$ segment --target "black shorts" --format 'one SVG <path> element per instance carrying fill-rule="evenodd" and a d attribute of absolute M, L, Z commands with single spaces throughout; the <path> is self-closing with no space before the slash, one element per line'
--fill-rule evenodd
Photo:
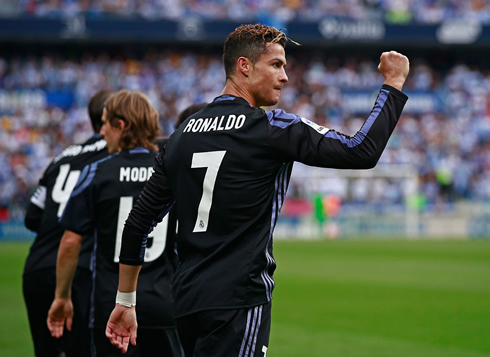
<path fill-rule="evenodd" d="M 129 344 L 128 351 L 124 354 L 116 347 L 112 344 L 105 334 L 105 329 L 101 328 L 94 328 L 92 331 L 92 357 L 113 357 L 117 356 L 132 357 L 184 357 L 184 355 L 177 331 L 177 329 L 150 329 L 138 328 L 137 333 L 136 346 Z"/>
<path fill-rule="evenodd" d="M 186 357 L 262 357 L 266 356 L 269 341 L 271 321 L 271 303 L 254 307 L 234 310 L 208 310 L 177 318 L 178 331 Z"/>
<path fill-rule="evenodd" d="M 23 279 L 23 293 L 28 315 L 28 316 L 36 357 L 50 357 L 57 356 L 64 351 L 67 357 L 84 357 L 89 355 L 90 351 L 90 337 L 88 325 L 90 294 L 92 287 L 92 281 L 91 272 L 87 269 L 77 269 L 73 282 L 72 297 L 74 312 L 72 331 L 70 332 L 65 329 L 63 337 L 59 339 L 52 337 L 47 327 L 47 315 L 53 301 L 56 284 L 56 272 L 55 268 L 45 268 L 24 274 Z"/>

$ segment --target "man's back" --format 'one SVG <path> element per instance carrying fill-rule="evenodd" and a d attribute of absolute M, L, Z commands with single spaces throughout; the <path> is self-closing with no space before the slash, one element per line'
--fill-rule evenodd
<path fill-rule="evenodd" d="M 70 146 L 54 159 L 45 172 L 39 183 L 39 187 L 32 197 L 26 215 L 26 226 L 38 233 L 26 260 L 23 278 L 23 291 L 29 319 L 36 355 L 57 355 L 63 350 L 67 356 L 77 356 L 90 354 L 89 344 L 90 338 L 88 327 L 88 314 L 91 286 L 90 257 L 93 245 L 93 236 L 87 236 L 83 241 L 78 267 L 77 273 L 74 278 L 73 303 L 75 312 L 77 316 L 72 327 L 72 331 L 65 334 L 62 348 L 61 341 L 51 336 L 46 325 L 46 317 L 55 293 L 58 248 L 64 231 L 59 223 L 59 219 L 84 166 L 108 155 L 105 142 L 100 135 L 96 134 L 82 144 Z"/>
<path fill-rule="evenodd" d="M 97 133 L 83 144 L 70 146 L 54 159 L 41 178 L 39 187 L 31 199 L 31 203 L 43 210 L 38 229 L 38 234 L 32 246 L 26 262 L 25 273 L 48 267 L 55 267 L 59 243 L 64 231 L 58 223 L 67 202 L 84 166 L 108 155 L 105 142 Z M 91 240 L 86 238 L 78 265 L 88 269 L 90 264 Z"/>
<path fill-rule="evenodd" d="M 272 233 L 286 193 L 294 160 L 319 167 L 345 168 L 370 168 L 377 162 L 396 123 L 407 96 L 391 87 L 383 87 L 378 97 L 373 111 L 362 128 L 354 137 L 349 137 L 315 124 L 304 118 L 278 110 L 268 111 L 252 107 L 242 98 L 225 94 L 184 122 L 169 140 L 165 153 L 163 165 L 174 196 L 178 203 L 179 235 L 179 258 L 182 264 L 176 274 L 175 284 L 177 317 L 204 309 L 234 308 L 259 305 L 271 300 L 274 283 L 272 276 L 276 266 L 272 252 Z"/>
<path fill-rule="evenodd" d="M 280 160 L 280 155 L 267 146 L 267 119 L 263 110 L 250 107 L 242 98 L 234 97 L 234 99 L 213 103 L 192 119 L 185 121 L 169 141 L 164 162 L 169 181 L 174 182 L 172 189 L 178 202 L 179 238 L 179 258 L 182 264 L 176 274 L 176 314 L 189 313 L 205 308 L 231 308 L 239 306 L 252 306 L 268 301 L 274 284 L 271 277 L 275 267 L 270 238 L 271 232 L 288 184 L 292 163 Z"/>
<path fill-rule="evenodd" d="M 117 288 L 119 253 L 123 226 L 128 214 L 152 172 L 152 167 L 156 153 L 143 148 L 135 148 L 115 154 L 85 167 L 68 203 L 64 214 L 60 222 L 64 228 L 80 234 L 95 233 L 95 246 L 93 258 L 94 272 L 94 287 L 91 317 L 91 326 L 101 328 L 105 326 L 114 305 L 114 292 Z M 166 224 L 162 223 L 151 233 L 140 279 L 141 289 L 138 306 L 140 326 L 144 328 L 155 326 L 173 327 L 171 283 L 173 272 L 173 261 L 175 257 L 171 242 L 166 242 Z M 157 291 L 157 294 L 147 294 L 146 291 Z M 165 250 L 167 243 L 170 248 Z"/>

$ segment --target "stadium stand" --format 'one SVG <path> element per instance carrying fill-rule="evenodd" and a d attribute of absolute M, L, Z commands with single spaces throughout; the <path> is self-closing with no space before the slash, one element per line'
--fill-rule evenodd
<path fill-rule="evenodd" d="M 381 19 L 393 23 L 409 23 L 432 24 L 449 19 L 467 19 L 476 20 L 483 23 L 490 23 L 490 6 L 488 2 L 483 0 L 460 1 L 456 0 L 447 1 L 435 0 L 398 1 L 388 0 L 352 0 L 348 1 L 334 0 L 323 1 L 311 0 L 254 0 L 234 1 L 198 0 L 200 1 L 158 0 L 139 1 L 133 0 L 26 0 L 20 1 L 4 0 L 0 8 L 0 13 L 12 16 L 61 17 L 78 13 L 84 13 L 93 17 L 112 15 L 130 17 L 138 16 L 147 19 L 155 19 L 159 18 L 176 19 L 186 16 L 197 16 L 208 19 L 230 19 L 242 21 L 254 21 L 264 16 L 273 16 L 283 21 L 304 20 L 317 20 L 326 15 L 343 17 L 356 20 Z"/>
<path fill-rule="evenodd" d="M 490 198 L 490 68 L 478 52 L 490 45 L 490 4 L 485 1 L 440 1 L 428 0 L 406 1 L 375 0 L 327 1 L 299 0 L 194 1 L 70 0 L 4 0 L 0 4 L 0 160 L 0 222 L 21 219 L 32 190 L 49 161 L 70 143 L 83 141 L 89 134 L 88 119 L 84 109 L 90 96 L 100 89 L 137 89 L 146 93 L 160 113 L 162 136 L 170 135 L 178 112 L 189 104 L 211 100 L 221 92 L 225 81 L 220 58 L 222 37 L 243 21 L 275 22 L 288 28 L 288 34 L 310 50 L 307 57 L 295 54 L 294 46 L 288 46 L 288 73 L 290 80 L 283 91 L 278 107 L 304 116 L 320 124 L 351 134 L 368 113 L 382 77 L 375 69 L 381 51 L 395 48 L 408 55 L 411 61 L 411 71 L 404 89 L 411 99 L 380 163 L 416 166 L 423 205 L 418 208 L 425 211 L 451 210 L 454 203 L 463 201 L 482 202 Z M 387 182 L 378 199 L 404 204 L 403 188 L 399 184 Z M 194 17 L 201 19 L 197 22 L 185 22 Z M 466 21 L 463 27 L 453 21 Z"/>
<path fill-rule="evenodd" d="M 10 207 L 17 202 L 27 202 L 32 188 L 51 158 L 55 156 L 70 142 L 80 142 L 89 135 L 88 120 L 84 108 L 90 95 L 100 88 L 126 88 L 142 90 L 147 93 L 160 112 L 165 136 L 171 134 L 176 113 L 193 102 L 209 101 L 221 91 L 225 79 L 217 56 L 149 51 L 140 59 L 111 58 L 106 55 L 94 56 L 87 52 L 79 62 L 52 54 L 35 57 L 0 58 L 0 109 L 2 113 L 0 147 L 0 160 L 4 169 L 0 175 L 0 201 L 3 207 Z M 420 108 L 408 107 L 380 163 L 417 165 L 422 182 L 421 190 L 431 204 L 461 198 L 478 199 L 490 198 L 488 180 L 490 176 L 489 151 L 490 130 L 489 119 L 490 73 L 462 64 L 455 65 L 446 73 L 440 73 L 423 61 L 415 60 L 405 90 L 415 94 L 425 94 L 444 103 L 432 111 L 425 111 L 422 103 Z M 343 61 L 337 58 L 314 58 L 308 63 L 290 58 L 288 66 L 291 80 L 285 88 L 279 107 L 311 119 L 320 124 L 351 134 L 365 115 L 364 107 L 352 113 L 354 95 L 367 88 L 375 89 L 381 81 L 380 74 L 373 70 L 376 66 L 373 61 L 348 58 Z"/>

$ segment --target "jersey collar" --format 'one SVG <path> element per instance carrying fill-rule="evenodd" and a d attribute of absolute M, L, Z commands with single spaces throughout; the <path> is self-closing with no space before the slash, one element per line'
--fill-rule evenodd
<path fill-rule="evenodd" d="M 121 154 L 125 156 L 127 155 L 140 154 L 147 154 L 151 151 L 143 147 L 133 147 L 135 148 L 128 149 L 124 149 L 118 154 Z"/>
<path fill-rule="evenodd" d="M 226 102 L 230 102 L 233 101 L 238 102 L 242 104 L 246 104 L 250 106 L 252 106 L 243 98 L 228 94 L 224 94 L 215 98 L 212 103 Z"/>

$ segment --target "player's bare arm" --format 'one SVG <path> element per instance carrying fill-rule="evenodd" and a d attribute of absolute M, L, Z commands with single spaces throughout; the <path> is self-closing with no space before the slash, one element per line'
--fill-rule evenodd
<path fill-rule="evenodd" d="M 52 336 L 59 339 L 63 334 L 63 330 L 66 320 L 66 328 L 70 331 L 72 326 L 73 312 L 73 307 L 71 299 L 71 290 L 73 279 L 78 263 L 78 259 L 81 247 L 82 236 L 72 231 L 66 230 L 61 240 L 58 253 L 56 272 L 56 283 L 55 298 L 48 313 L 47 324 Z"/>

